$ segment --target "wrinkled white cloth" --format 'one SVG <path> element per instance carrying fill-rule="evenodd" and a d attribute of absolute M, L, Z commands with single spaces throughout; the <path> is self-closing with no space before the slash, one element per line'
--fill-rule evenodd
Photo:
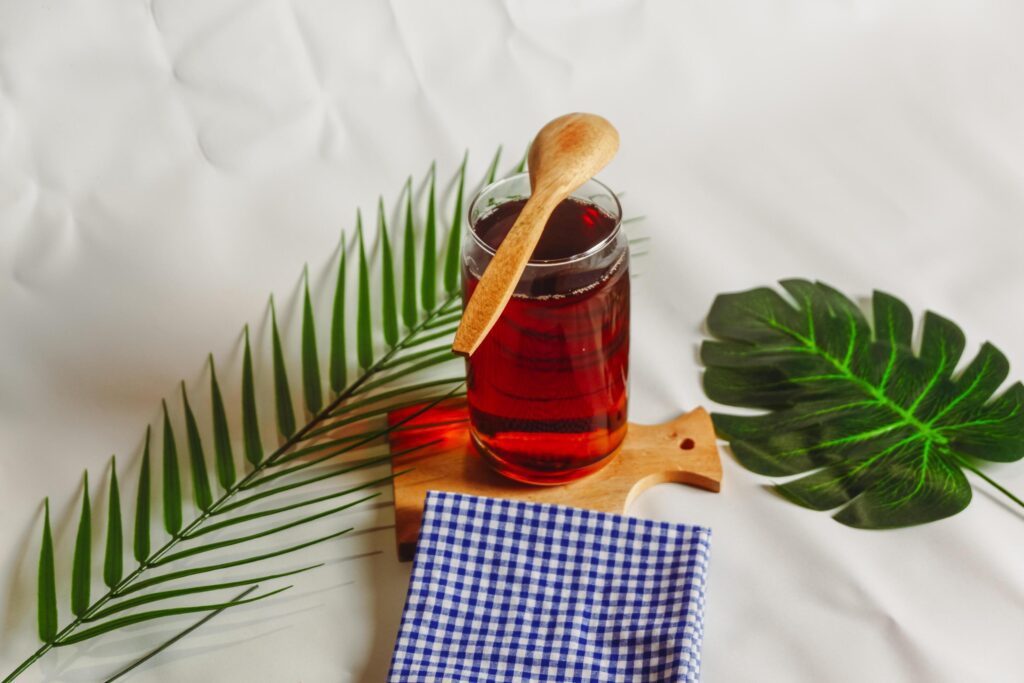
<path fill-rule="evenodd" d="M 203 358 L 214 352 L 229 401 L 236 396 L 240 328 L 248 321 L 263 342 L 267 293 L 292 304 L 304 262 L 317 285 L 329 282 L 339 230 L 352 224 L 355 208 L 397 198 L 409 173 L 420 183 L 433 159 L 447 180 L 468 147 L 470 176 L 479 177 L 499 142 L 510 165 L 537 126 L 568 110 L 604 113 L 621 130 L 622 151 L 602 177 L 625 192 L 626 212 L 647 217 L 633 228 L 653 238 L 634 270 L 631 418 L 652 423 L 703 402 L 696 350 L 713 295 L 793 276 L 820 278 L 858 298 L 878 287 L 961 323 L 972 347 L 991 339 L 1024 373 L 1024 88 L 1023 8 L 1015 2 L 651 2 L 329 2 L 321 0 L 88 1 L 75 3 L 5 0 L 0 15 L 0 674 L 10 670 L 36 647 L 34 590 L 43 497 L 50 496 L 60 576 L 68 575 L 82 470 L 90 469 L 98 540 L 106 492 L 101 473 L 116 452 L 124 492 L 133 491 L 143 430 L 182 377 L 198 393 L 204 386 Z M 709 683 L 744 681 L 1013 681 L 1023 669 L 1024 518 L 981 481 L 970 508 L 951 520 L 887 534 L 856 531 L 782 501 L 725 454 L 725 483 L 719 495 L 667 484 L 644 494 L 631 511 L 639 516 L 713 526 L 716 544 L 708 588 L 702 676 Z M 373 681 L 385 677 L 410 572 L 395 559 L 389 528 L 327 544 L 281 566 L 327 560 L 279 599 L 223 615 L 135 672 L 138 681 Z M 185 616 L 49 655 L 22 680 L 94 681 L 196 620 Z M 366 530 L 392 522 L 383 506 L 362 508 L 341 521 Z M 1011 490 L 1024 493 L 1024 465 L 1012 464 L 988 470 Z M 286 338 L 296 341 L 297 318 L 288 314 Z M 58 591 L 66 619 L 67 586 Z"/>

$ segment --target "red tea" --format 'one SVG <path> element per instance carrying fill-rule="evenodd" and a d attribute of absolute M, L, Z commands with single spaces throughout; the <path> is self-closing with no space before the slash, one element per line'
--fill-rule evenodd
<path fill-rule="evenodd" d="M 619 446 L 626 432 L 629 323 L 629 294 L 628 251 L 623 234 L 617 234 L 618 220 L 593 204 L 571 198 L 561 203 L 554 212 L 510 303 L 476 352 L 467 360 L 468 400 L 474 437 L 494 467 L 508 477 L 533 483 L 562 483 L 599 469 L 603 460 Z M 493 250 L 501 243 L 526 202 L 520 199 L 502 203 L 478 219 L 474 227 L 475 235 Z M 477 244 L 482 259 L 464 258 L 464 297 L 468 300 L 490 255 Z"/>

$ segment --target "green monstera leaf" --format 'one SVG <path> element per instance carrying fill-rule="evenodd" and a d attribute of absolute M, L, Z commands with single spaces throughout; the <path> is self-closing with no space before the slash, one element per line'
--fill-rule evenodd
<path fill-rule="evenodd" d="M 931 312 L 925 314 L 919 350 L 913 346 L 914 320 L 908 307 L 895 297 L 876 291 L 872 303 L 872 324 L 854 302 L 828 285 L 801 280 L 780 282 L 789 299 L 770 288 L 717 296 L 707 319 L 708 330 L 718 339 L 704 342 L 700 353 L 707 368 L 703 382 L 708 397 L 719 403 L 771 411 L 757 416 L 714 414 L 715 427 L 742 465 L 757 473 L 778 477 L 804 475 L 776 486 L 791 501 L 816 510 L 835 510 L 834 519 L 849 526 L 878 529 L 923 524 L 956 514 L 969 504 L 973 493 L 963 470 L 978 474 L 1017 503 L 1023 502 L 982 473 L 976 461 L 1014 461 L 1024 456 L 1024 387 L 1019 382 L 997 394 L 1010 369 L 1006 357 L 988 342 L 964 368 L 957 370 L 965 347 L 965 336 L 956 324 Z"/>

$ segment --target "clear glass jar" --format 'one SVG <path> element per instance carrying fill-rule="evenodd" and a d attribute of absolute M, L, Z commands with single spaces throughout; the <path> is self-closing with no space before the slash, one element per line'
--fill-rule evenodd
<path fill-rule="evenodd" d="M 557 484 L 576 479 L 599 469 L 620 446 L 627 429 L 630 279 L 628 241 L 621 228 L 621 208 L 615 193 L 598 181 L 591 179 L 556 209 L 502 316 L 467 362 L 467 391 L 472 437 L 480 452 L 498 472 L 513 479 L 536 484 Z M 529 174 L 520 174 L 487 186 L 473 199 L 469 211 L 469 234 L 463 245 L 463 297 L 466 302 L 530 192 Z"/>

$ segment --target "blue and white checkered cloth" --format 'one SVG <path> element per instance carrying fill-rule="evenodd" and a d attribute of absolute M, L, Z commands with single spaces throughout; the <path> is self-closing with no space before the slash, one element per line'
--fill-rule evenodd
<path fill-rule="evenodd" d="M 389 682 L 487 681 L 492 682 L 699 681 L 705 583 L 710 529 L 659 522 L 567 507 L 432 491 L 428 494 L 412 577 L 389 676 Z"/>

